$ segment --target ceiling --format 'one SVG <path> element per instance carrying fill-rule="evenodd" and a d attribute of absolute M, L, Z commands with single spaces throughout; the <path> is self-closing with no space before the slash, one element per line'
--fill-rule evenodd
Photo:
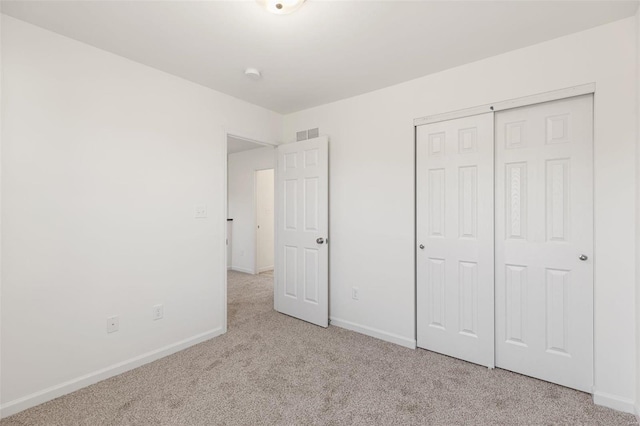
<path fill-rule="evenodd" d="M 232 154 L 240 152 L 254 149 L 265 148 L 265 145 L 258 144 L 251 141 L 239 138 L 229 135 L 227 138 L 227 155 Z"/>
<path fill-rule="evenodd" d="M 371 91 L 515 49 L 534 44 L 633 15 L 638 5 L 637 1 L 406 1 L 340 1 L 308 0 L 296 13 L 283 16 L 269 14 L 254 1 L 89 1 L 23 0 L 2 2 L 2 12 L 6 14 L 280 113 L 289 113 Z M 255 67 L 262 71 L 263 79 L 254 82 L 243 75 L 246 67 Z"/>

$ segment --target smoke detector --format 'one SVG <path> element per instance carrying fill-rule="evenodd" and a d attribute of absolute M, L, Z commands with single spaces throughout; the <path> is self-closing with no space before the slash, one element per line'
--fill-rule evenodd
<path fill-rule="evenodd" d="M 268 11 L 275 14 L 282 15 L 291 13 L 298 9 L 304 2 L 306 0 L 257 0 L 259 4 L 260 4 Z"/>
<path fill-rule="evenodd" d="M 259 70 L 255 68 L 247 68 L 245 71 L 245 75 L 249 78 L 256 81 L 260 79 L 261 78 L 261 74 Z"/>

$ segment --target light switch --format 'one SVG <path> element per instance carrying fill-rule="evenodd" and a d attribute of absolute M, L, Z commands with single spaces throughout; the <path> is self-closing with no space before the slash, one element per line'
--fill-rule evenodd
<path fill-rule="evenodd" d="M 207 206 L 203 204 L 201 205 L 196 205 L 194 211 L 195 209 L 195 218 L 206 218 L 207 216 Z"/>

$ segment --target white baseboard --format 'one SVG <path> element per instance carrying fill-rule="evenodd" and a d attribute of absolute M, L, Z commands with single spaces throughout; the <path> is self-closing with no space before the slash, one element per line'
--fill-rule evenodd
<path fill-rule="evenodd" d="M 412 349 L 416 349 L 416 340 L 408 338 L 392 333 L 387 332 L 370 327 L 358 324 L 348 321 L 332 317 L 330 317 L 330 324 L 342 328 L 356 332 L 405 347 Z"/>
<path fill-rule="evenodd" d="M 258 273 L 260 273 L 268 271 L 274 270 L 274 266 L 273 265 L 265 267 L 259 268 L 258 269 Z"/>
<path fill-rule="evenodd" d="M 250 269 L 246 268 L 239 267 L 235 266 L 231 266 L 231 270 L 238 272 L 240 272 L 250 274 L 254 274 L 254 271 Z"/>
<path fill-rule="evenodd" d="M 227 266 L 227 270 L 231 270 L 233 268 L 231 266 Z"/>
<path fill-rule="evenodd" d="M 593 395 L 593 400 L 594 404 L 603 406 L 624 412 L 637 415 L 637 411 L 636 409 L 635 402 L 631 399 L 626 398 L 611 394 L 601 392 L 594 390 Z"/>
<path fill-rule="evenodd" d="M 115 364 L 68 381 L 45 389 L 3 404 L 0 408 L 0 418 L 4 418 L 40 404 L 70 393 L 98 382 L 120 374 L 156 360 L 162 358 L 223 334 L 223 330 L 221 326 L 219 328 L 202 333 L 164 347 Z"/>
<path fill-rule="evenodd" d="M 639 405 L 635 405 L 635 411 L 634 413 L 636 418 L 636 422 L 637 421 L 639 425 L 640 423 L 640 407 Z"/>

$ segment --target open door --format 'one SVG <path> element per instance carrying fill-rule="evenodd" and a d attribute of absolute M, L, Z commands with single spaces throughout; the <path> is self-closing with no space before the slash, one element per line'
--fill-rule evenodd
<path fill-rule="evenodd" d="M 276 204 L 275 296 L 274 303 L 277 311 L 323 327 L 328 327 L 328 137 L 320 137 L 310 140 L 277 146 L 276 184 L 275 188 Z"/>

